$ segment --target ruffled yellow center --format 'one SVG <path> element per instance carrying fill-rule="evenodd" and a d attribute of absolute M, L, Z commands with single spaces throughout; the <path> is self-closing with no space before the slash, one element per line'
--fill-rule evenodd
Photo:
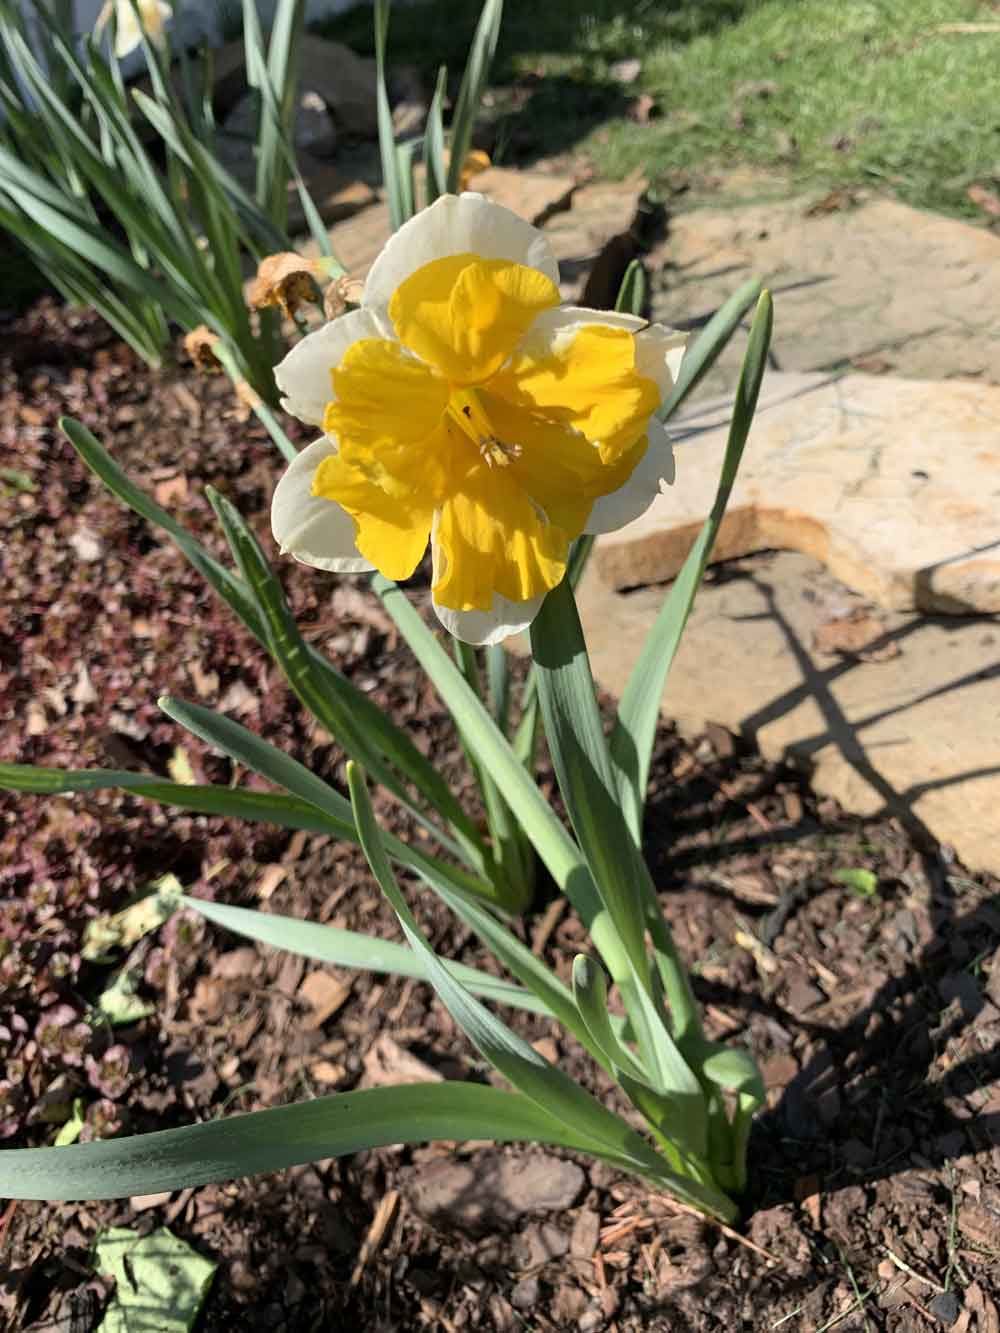
<path fill-rule="evenodd" d="M 421 558 L 433 529 L 435 559 L 433 591 L 438 604 L 456 611 L 489 611 L 495 593 L 515 602 L 527 602 L 556 586 L 564 574 L 570 542 L 582 532 L 595 500 L 624 485 L 645 450 L 647 424 L 660 399 L 656 384 L 636 372 L 633 334 L 621 328 L 586 323 L 559 330 L 531 329 L 538 317 L 559 303 L 557 286 L 540 272 L 518 264 L 463 254 L 429 262 L 404 281 L 391 298 L 389 313 L 399 340 L 367 339 L 354 343 L 332 373 L 333 399 L 326 408 L 324 429 L 338 441 L 339 453 L 323 461 L 313 478 L 313 494 L 338 502 L 354 518 L 358 551 L 390 579 L 408 578 Z"/>

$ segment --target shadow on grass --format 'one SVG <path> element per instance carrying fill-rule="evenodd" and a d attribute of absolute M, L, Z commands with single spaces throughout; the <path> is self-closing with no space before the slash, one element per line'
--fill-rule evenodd
<path fill-rule="evenodd" d="M 613 77 L 611 66 L 617 61 L 639 57 L 654 44 L 683 44 L 739 21 L 760 0 L 673 0 L 672 4 L 645 0 L 552 0 L 544 5 L 506 5 L 490 81 L 495 90 L 480 122 L 479 142 L 500 162 L 523 164 L 535 158 L 566 152 L 601 124 L 624 115 L 637 90 Z M 428 96 L 441 65 L 448 66 L 450 96 L 454 99 L 482 7 L 482 0 L 422 0 L 393 7 L 389 30 L 389 67 L 410 66 L 418 71 Z M 344 42 L 362 55 L 374 55 L 371 5 L 358 4 L 346 13 L 314 24 L 316 33 Z"/>

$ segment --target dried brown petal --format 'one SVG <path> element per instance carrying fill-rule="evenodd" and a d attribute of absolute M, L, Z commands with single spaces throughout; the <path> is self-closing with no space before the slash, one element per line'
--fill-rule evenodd
<path fill-rule="evenodd" d="M 323 309 L 327 319 L 334 319 L 351 309 L 360 305 L 364 282 L 345 275 L 330 283 L 325 292 Z"/>
<path fill-rule="evenodd" d="M 220 340 L 218 335 L 205 325 L 201 325 L 185 335 L 183 342 L 185 352 L 197 368 L 202 371 L 217 371 L 221 369 L 213 350 Z"/>
<path fill-rule="evenodd" d="M 257 275 L 248 291 L 248 301 L 250 306 L 256 309 L 272 306 L 279 306 L 286 317 L 292 317 L 302 304 L 317 302 L 319 298 L 318 289 L 314 277 L 316 270 L 315 261 L 307 259 L 292 252 L 282 252 L 265 257 L 259 264 Z"/>

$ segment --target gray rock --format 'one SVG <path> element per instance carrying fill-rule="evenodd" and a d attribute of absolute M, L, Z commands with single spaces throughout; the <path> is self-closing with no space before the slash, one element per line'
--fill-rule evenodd
<path fill-rule="evenodd" d="M 574 1164 L 546 1154 L 517 1156 L 483 1150 L 465 1161 L 437 1160 L 413 1168 L 406 1179 L 406 1192 L 412 1207 L 424 1219 L 442 1227 L 459 1229 L 472 1234 L 483 1234 L 511 1227 L 524 1216 L 561 1211 L 572 1206 L 586 1183 L 582 1170 Z"/>

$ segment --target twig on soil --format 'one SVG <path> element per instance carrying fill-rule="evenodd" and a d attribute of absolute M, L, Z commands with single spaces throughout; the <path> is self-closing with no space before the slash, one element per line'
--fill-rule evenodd
<path fill-rule="evenodd" d="M 672 1207 L 679 1211 L 687 1213 L 701 1221 L 714 1226 L 718 1229 L 728 1238 L 747 1248 L 775 1265 L 780 1266 L 781 1262 L 778 1257 L 739 1233 L 717 1218 L 711 1217 L 692 1206 L 683 1203 L 677 1200 L 668 1200 Z"/>
<path fill-rule="evenodd" d="M 360 1281 L 365 1268 L 378 1249 L 395 1215 L 400 1196 L 399 1191 L 391 1190 L 379 1203 L 360 1251 L 358 1259 L 350 1280 L 350 1288 L 356 1287 Z"/>
<path fill-rule="evenodd" d="M 691 770 L 694 775 L 704 778 L 716 787 L 731 803 L 742 806 L 751 817 L 765 833 L 772 833 L 773 825 L 754 802 L 744 800 L 738 795 L 731 784 L 724 780 L 716 777 L 704 768 L 700 761 L 692 755 L 695 767 Z"/>
<path fill-rule="evenodd" d="M 607 1283 L 604 1263 L 604 1259 L 600 1252 L 596 1252 L 593 1256 L 592 1260 L 595 1272 L 595 1277 L 598 1287 L 603 1293 L 607 1288 Z"/>
<path fill-rule="evenodd" d="M 536 956 L 541 957 L 549 938 L 567 907 L 567 899 L 560 894 L 548 907 L 533 933 L 531 947 L 532 951 Z"/>
<path fill-rule="evenodd" d="M 413 978 L 408 978 L 404 984 L 399 1001 L 387 1015 L 389 1022 L 394 1025 L 398 1023 L 402 1016 L 406 1008 L 417 980 Z"/>
<path fill-rule="evenodd" d="M 893 1252 L 889 1247 L 885 1247 L 886 1253 L 895 1266 L 912 1277 L 924 1283 L 940 1294 L 945 1293 L 947 1289 L 938 1283 L 915 1270 L 905 1261 Z"/>

